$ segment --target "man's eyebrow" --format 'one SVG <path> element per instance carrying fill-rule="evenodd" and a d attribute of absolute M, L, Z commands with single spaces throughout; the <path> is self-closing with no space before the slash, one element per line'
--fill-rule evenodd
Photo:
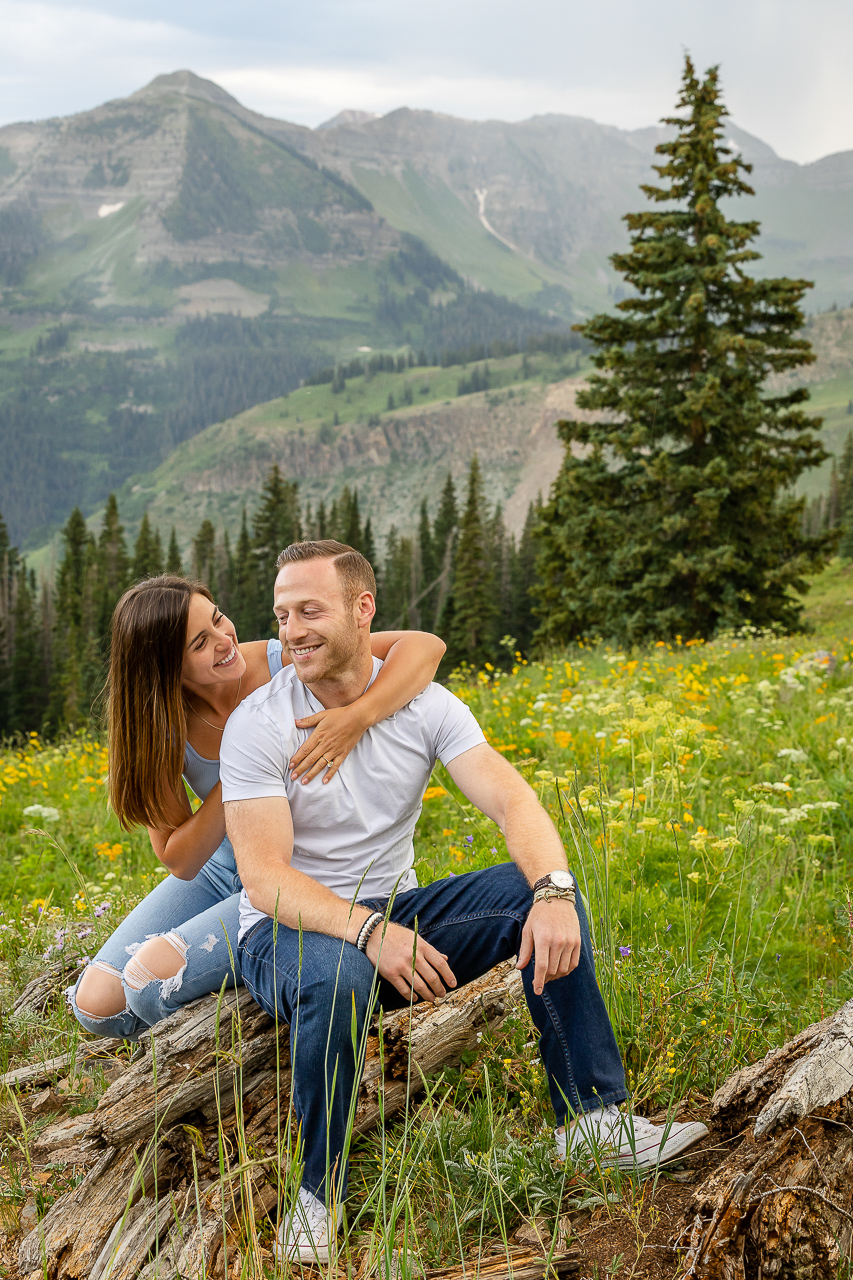
<path fill-rule="evenodd" d="M 285 612 L 289 612 L 293 607 L 300 608 L 304 608 L 310 606 L 314 606 L 322 608 L 329 607 L 323 601 L 315 598 L 308 598 L 306 599 L 297 601 L 294 605 L 278 604 L 274 604 L 274 613 Z"/>
<path fill-rule="evenodd" d="M 200 630 L 196 636 L 188 642 L 186 648 L 190 648 L 204 633 L 204 629 Z M 216 605 L 214 605 L 211 617 L 211 621 L 214 620 L 218 611 Z"/>

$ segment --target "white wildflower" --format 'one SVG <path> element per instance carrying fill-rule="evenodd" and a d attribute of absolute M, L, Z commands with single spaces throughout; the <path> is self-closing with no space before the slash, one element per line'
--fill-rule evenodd
<path fill-rule="evenodd" d="M 59 810 L 53 807 L 39 804 L 34 804 L 23 808 L 23 814 L 25 817 L 38 818 L 45 822 L 54 822 L 59 820 L 61 816 Z"/>

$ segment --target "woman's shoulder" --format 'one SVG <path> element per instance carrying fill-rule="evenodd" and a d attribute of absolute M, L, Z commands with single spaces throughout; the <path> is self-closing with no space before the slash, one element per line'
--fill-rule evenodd
<path fill-rule="evenodd" d="M 255 687 L 266 682 L 289 663 L 289 659 L 284 659 L 281 641 L 276 638 L 250 642 L 240 645 L 240 649 L 246 661 L 251 683 Z"/>

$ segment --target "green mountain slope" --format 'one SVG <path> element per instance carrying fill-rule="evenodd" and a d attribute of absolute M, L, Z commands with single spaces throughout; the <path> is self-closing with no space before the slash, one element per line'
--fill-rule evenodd
<path fill-rule="evenodd" d="M 89 514 L 131 474 L 150 471 L 205 428 L 290 391 L 324 362 L 352 360 L 360 348 L 423 351 L 429 361 L 448 349 L 500 342 L 518 350 L 532 334 L 612 304 L 622 293 L 607 257 L 624 244 L 623 212 L 637 207 L 661 129 L 622 131 L 579 118 L 546 116 L 515 124 L 467 121 L 405 108 L 376 119 L 350 112 L 314 131 L 251 112 L 216 85 L 185 71 L 159 77 L 135 94 L 72 117 L 0 128 L 0 475 L 0 507 L 16 541 L 37 546 L 77 503 Z M 805 275 L 818 283 L 809 301 L 814 308 L 853 297 L 853 152 L 802 167 L 779 159 L 766 145 L 731 125 L 731 141 L 753 165 L 757 198 L 744 204 L 744 215 L 764 220 L 762 271 Z"/>
<path fill-rule="evenodd" d="M 176 446 L 210 424 L 297 387 L 305 376 L 329 359 L 351 358 L 359 347 L 421 346 L 431 357 L 449 348 L 502 341 L 516 346 L 555 321 L 467 283 L 448 265 L 382 219 L 348 181 L 291 145 L 286 126 L 267 125 L 212 84 L 182 75 L 162 78 L 133 97 L 66 120 L 0 129 L 5 165 L 0 183 L 0 343 L 4 375 L 0 396 L 0 506 L 14 539 L 35 544 L 77 503 L 90 512 L 132 472 L 154 466 Z"/>

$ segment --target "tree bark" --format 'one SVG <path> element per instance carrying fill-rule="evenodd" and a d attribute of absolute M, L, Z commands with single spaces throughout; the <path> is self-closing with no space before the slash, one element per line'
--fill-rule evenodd
<path fill-rule="evenodd" d="M 739 1072 L 723 1085 L 711 1102 L 714 1136 L 734 1146 L 730 1153 L 695 1192 L 677 1245 L 686 1246 L 683 1280 L 838 1280 L 853 1255 L 853 1001 L 849 1001 L 835 1015 L 809 1028 L 758 1063 Z"/>
<path fill-rule="evenodd" d="M 50 1280 L 152 1280 L 156 1277 L 225 1277 L 242 1224 L 247 1230 L 248 1248 L 254 1247 L 253 1222 L 277 1203 L 277 1141 L 290 1121 L 289 1028 L 275 1025 L 243 989 L 220 1000 L 210 997 L 194 1002 L 141 1037 L 136 1057 L 88 1115 L 64 1118 L 37 1137 L 37 1153 L 44 1161 L 72 1146 L 96 1158 L 81 1184 L 62 1195 L 20 1246 L 18 1260 L 22 1274 L 37 1272 Z M 354 1130 L 359 1134 L 399 1111 L 441 1065 L 458 1063 L 464 1051 L 475 1048 L 483 1029 L 497 1027 L 523 998 L 520 977 L 509 961 L 474 983 L 451 994 L 438 1006 L 420 1005 L 382 1017 L 370 1030 L 355 1116 Z M 225 1151 L 225 1177 L 219 1167 Z"/>

